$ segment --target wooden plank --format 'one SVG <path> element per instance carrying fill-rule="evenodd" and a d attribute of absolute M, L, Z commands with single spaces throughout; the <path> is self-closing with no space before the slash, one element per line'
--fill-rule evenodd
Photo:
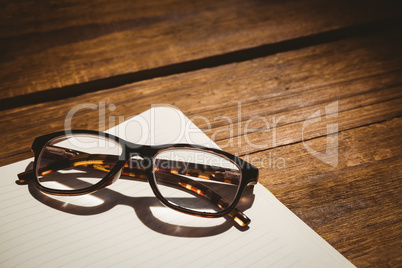
<path fill-rule="evenodd" d="M 45 90 L 61 88 L 66 90 L 78 92 L 125 82 L 120 75 L 125 74 L 133 74 L 141 71 L 222 54 L 258 46 L 306 36 L 363 23 L 371 22 L 398 15 L 400 11 L 391 4 L 377 1 L 320 1 L 316 0 L 294 1 L 168 1 L 148 1 L 139 3 L 131 1 L 111 1 L 98 0 L 90 4 L 79 1 L 60 1 L 53 3 L 27 0 L 23 1 L 3 3 L 0 13 L 1 40 L 0 47 L 2 53 L 0 57 L 0 99 L 5 99 Z M 91 81 L 99 81 L 76 89 L 65 87 Z M 35 98 L 31 97 L 22 100 L 29 103 Z M 102 78 L 118 77 L 105 82 Z"/>
<path fill-rule="evenodd" d="M 293 121 L 287 118 L 290 113 L 282 113 L 279 122 L 277 118 L 267 117 L 265 122 L 261 120 L 253 121 L 263 125 L 260 127 L 256 126 L 256 131 L 249 133 L 244 133 L 240 136 L 228 137 L 216 142 L 219 146 L 232 153 L 236 153 L 241 156 L 255 152 L 262 151 L 279 146 L 284 146 L 289 144 L 298 143 L 319 137 L 328 135 L 335 132 L 327 130 L 328 124 L 336 124 L 337 131 L 342 131 L 354 128 L 388 120 L 402 116 L 402 93 L 401 95 L 402 87 L 390 91 L 399 95 L 399 98 L 370 105 L 360 108 L 346 109 L 342 106 L 344 102 L 352 101 L 357 107 L 356 98 L 341 99 L 336 105 L 340 112 L 334 113 L 330 119 L 326 119 L 325 108 L 328 105 L 334 104 L 334 102 L 330 102 L 315 106 L 309 107 L 311 114 L 299 120 Z M 266 122 L 271 122 L 277 120 L 278 126 L 264 129 Z M 320 114 L 307 120 L 308 116 L 313 115 L 317 110 Z M 294 111 L 297 113 L 305 114 L 304 109 Z M 219 130 L 213 129 L 212 132 L 215 133 Z M 222 132 L 227 135 L 229 131 Z M 306 125 L 311 122 L 311 126 Z M 319 122 L 315 122 L 318 118 Z"/>
<path fill-rule="evenodd" d="M 278 128 L 290 124 L 304 122 L 310 116 L 318 110 L 325 115 L 325 106 L 331 104 L 335 99 L 324 100 L 319 98 L 327 96 L 321 93 L 329 92 L 329 88 L 320 88 L 309 93 L 316 95 L 315 102 L 305 107 L 297 107 L 292 109 L 294 113 L 287 111 L 280 111 L 275 113 L 276 107 L 273 105 L 266 109 L 258 107 L 249 118 L 257 115 L 256 111 L 259 111 L 257 119 L 251 120 L 247 120 L 247 118 L 239 122 L 235 121 L 237 117 L 232 117 L 234 122 L 232 129 L 233 130 L 232 137 L 235 139 L 239 139 L 241 135 L 245 135 L 260 131 L 272 136 L 269 132 L 273 132 L 275 127 L 277 132 L 281 132 Z M 381 76 L 371 77 L 367 79 L 362 79 L 354 81 L 348 81 L 335 86 L 331 84 L 331 91 L 336 93 L 338 104 L 338 112 L 340 113 L 361 107 L 365 107 L 381 103 L 389 101 L 401 97 L 401 93 L 400 86 L 395 87 L 389 84 L 386 88 L 378 88 L 373 84 L 371 88 L 369 85 L 373 80 L 377 81 L 382 78 L 386 77 L 390 74 L 386 74 Z M 215 120 L 210 123 L 214 127 L 210 130 L 203 120 L 195 120 L 203 128 L 205 132 L 211 135 L 216 134 L 212 137 L 216 141 L 224 143 L 230 139 L 230 133 L 227 125 L 221 120 Z M 291 107 L 289 97 L 284 105 L 280 103 L 285 100 L 278 98 L 272 102 L 281 108 L 286 105 Z M 303 103 L 306 94 L 299 93 L 291 98 Z M 238 109 L 253 112 L 247 105 L 237 107 Z M 276 140 L 276 146 L 283 145 L 285 141 Z M 268 149 L 274 147 L 271 141 L 267 146 Z M 342 91 L 336 92 L 335 88 L 342 88 Z M 265 137 L 265 140 L 272 141 L 271 137 Z M 365 89 L 361 92 L 352 89 Z M 351 92 L 356 95 L 350 96 Z M 211 116 L 206 118 L 213 118 L 212 114 Z"/>

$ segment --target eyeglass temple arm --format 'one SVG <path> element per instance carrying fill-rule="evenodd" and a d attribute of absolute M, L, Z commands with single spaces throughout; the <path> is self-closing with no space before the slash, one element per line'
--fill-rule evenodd
<path fill-rule="evenodd" d="M 107 162 L 113 163 L 112 158 L 115 156 L 105 155 L 92 155 L 77 151 L 73 152 L 77 155 L 69 159 L 64 159 L 49 166 L 42 169 L 42 173 L 50 173 L 54 171 L 68 167 L 77 166 L 89 166 L 89 165 L 98 170 L 108 172 L 111 170 L 104 167 L 108 164 Z M 229 206 L 229 202 L 211 189 L 202 184 L 179 175 L 170 172 L 172 170 L 164 170 L 158 174 L 162 174 L 170 179 L 167 182 L 176 184 L 205 198 L 223 210 Z M 233 218 L 236 223 L 242 227 L 247 226 L 250 222 L 249 218 L 236 208 L 235 208 L 229 212 L 228 215 Z M 126 164 L 122 170 L 122 174 L 127 176 L 139 178 L 146 178 L 144 170 L 130 166 Z M 18 174 L 19 179 L 18 184 L 26 184 L 34 178 L 34 170 L 29 170 Z"/>
<path fill-rule="evenodd" d="M 178 161 L 174 160 L 174 161 L 163 159 L 158 159 L 156 165 L 156 169 L 174 174 L 184 175 L 201 178 L 201 179 L 208 180 L 216 181 L 229 184 L 239 185 L 241 176 L 241 171 L 237 169 L 226 168 L 222 167 L 203 164 L 186 162 Z"/>
<path fill-rule="evenodd" d="M 170 160 L 158 159 L 158 168 L 163 167 L 164 171 L 168 169 L 171 174 L 178 174 L 196 177 L 230 184 L 239 184 L 241 172 L 235 169 L 221 167 L 202 164 L 177 161 L 173 161 L 174 165 L 173 166 L 169 164 Z M 63 156 L 67 155 L 68 158 L 57 159 L 58 161 L 43 168 L 43 173 L 47 173 L 64 168 L 75 166 L 104 165 L 110 164 L 116 161 L 116 156 L 99 154 L 94 155 L 85 153 L 77 150 L 67 149 L 55 146 L 47 146 L 64 152 Z M 29 180 L 31 176 L 29 171 L 18 174 L 19 179 L 19 183 L 24 184 L 25 180 Z M 130 159 L 130 165 L 134 163 L 139 160 Z M 142 165 L 138 165 L 135 169 L 140 169 Z"/>

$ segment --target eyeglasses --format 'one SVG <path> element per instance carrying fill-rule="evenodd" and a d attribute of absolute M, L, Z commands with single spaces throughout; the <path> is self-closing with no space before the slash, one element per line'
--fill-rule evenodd
<path fill-rule="evenodd" d="M 53 133 L 36 138 L 31 146 L 35 156 L 33 169 L 19 174 L 19 184 L 26 184 L 31 180 L 39 190 L 48 194 L 61 195 L 79 195 L 88 194 L 103 188 L 115 182 L 121 175 L 148 181 L 156 197 L 166 206 L 178 211 L 193 215 L 207 217 L 220 217 L 226 215 L 230 216 L 237 224 L 243 227 L 250 223 L 250 219 L 240 211 L 235 208 L 241 197 L 242 193 L 247 186 L 252 186 L 257 183 L 258 169 L 245 161 L 229 153 L 220 150 L 189 144 L 172 144 L 153 146 L 135 144 L 104 132 L 84 130 L 73 130 Z"/>

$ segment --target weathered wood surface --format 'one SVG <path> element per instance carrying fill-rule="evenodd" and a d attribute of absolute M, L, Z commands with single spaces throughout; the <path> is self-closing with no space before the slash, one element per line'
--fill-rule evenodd
<path fill-rule="evenodd" d="M 293 1 L 185 1 L 181 0 L 169 1 L 110 1 L 98 0 L 90 3 L 79 1 L 64 0 L 55 2 L 24 0 L 17 3 L 11 2 L 4 3 L 0 9 L 0 82 L 0 99 L 6 99 L 30 93 L 60 88 L 70 91 L 91 90 L 120 83 L 132 79 L 131 75 L 137 72 L 204 58 L 240 50 L 316 34 L 394 17 L 400 12 L 395 8 L 388 8 L 393 3 L 385 1 L 378 5 L 378 1 L 322 1 L 315 0 Z M 94 81 L 78 89 L 64 87 Z M 156 76 L 158 72 L 150 72 L 138 77 Z M 29 103 L 33 97 L 21 100 Z M 2 102 L 3 106 L 11 102 Z M 49 93 L 39 97 L 47 97 Z M 101 80 L 111 77 L 108 81 Z"/>
<path fill-rule="evenodd" d="M 398 26 L 391 24 L 385 30 L 377 27 L 353 34 L 331 38 L 331 31 L 324 41 L 312 38 L 314 44 L 291 47 L 279 53 L 271 53 L 216 66 L 147 79 L 92 92 L 86 91 L 63 98 L 50 98 L 41 103 L 34 102 L 0 111 L 1 149 L 0 166 L 32 156 L 29 149 L 34 137 L 63 129 L 68 112 L 80 105 L 93 105 L 96 109 L 87 108 L 79 110 L 72 119 L 72 128 L 103 130 L 144 111 L 156 104 L 168 104 L 178 107 L 223 148 L 253 162 L 261 169 L 260 182 L 297 215 L 358 267 L 396 267 L 401 265 L 402 216 L 401 180 L 402 132 L 402 35 Z M 60 12 L 39 19 L 30 14 L 21 22 L 16 22 L 10 17 L 2 20 L 2 24 L 11 26 L 1 33 L 9 52 L 1 63 L 2 77 L 0 83 L 5 101 L 10 97 L 115 76 L 203 58 L 248 48 L 316 34 L 325 31 L 357 25 L 393 16 L 400 11 L 378 2 L 373 1 L 356 10 L 357 4 L 346 9 L 347 3 L 333 3 L 327 6 L 316 1 L 305 1 L 301 4 L 290 1 L 265 4 L 261 1 L 197 4 L 184 4 L 173 14 L 178 2 L 164 2 L 160 7 L 148 2 L 142 10 L 129 16 L 125 10 L 136 11 L 138 6 L 125 1 L 117 10 L 96 9 L 87 17 L 72 12 L 79 4 L 67 0 L 55 8 Z M 338 138 L 338 163 L 332 167 L 308 152 L 307 147 L 319 152 L 325 152 L 328 139 Z M 17 79 L 14 68 L 25 61 L 32 65 L 32 71 Z M 30 48 L 12 44 L 31 41 L 37 42 Z M 47 61 L 39 62 L 45 54 L 52 63 L 50 70 Z M 135 33 L 148 39 L 129 39 Z M 72 35 L 71 42 L 67 42 L 61 35 Z M 85 39 L 79 39 L 93 29 L 94 33 Z M 92 48 L 97 46 L 104 49 L 93 54 Z M 44 6 L 34 12 L 46 12 L 48 7 Z M 24 9 L 9 14 L 24 15 Z M 26 59 L 17 59 L 19 50 Z M 10 11 L 14 4 L 9 4 L 4 10 Z M 326 129 L 336 124 L 337 131 Z M 65 56 L 65 66 L 59 62 Z M 337 107 L 329 112 L 325 107 Z M 218 17 L 226 9 L 227 15 Z M 289 16 L 278 16 L 281 11 Z M 71 56 L 65 51 L 76 51 Z M 130 49 L 140 49 L 137 54 Z M 14 78 L 15 87 L 10 87 Z"/>

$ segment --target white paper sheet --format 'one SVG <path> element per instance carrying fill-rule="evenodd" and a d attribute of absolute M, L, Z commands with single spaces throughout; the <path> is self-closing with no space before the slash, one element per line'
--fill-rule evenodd
<path fill-rule="evenodd" d="M 39 192 L 31 185 L 16 185 L 17 174 L 25 170 L 33 159 L 28 159 L 0 168 L 0 195 L 0 267 L 177 267 L 355 267 L 283 205 L 267 190 L 258 183 L 252 191 L 245 193 L 239 206 L 252 221 L 248 230 L 243 231 L 236 228 L 230 218 L 203 218 L 186 215 L 164 207 L 154 196 L 148 183 L 124 180 L 118 180 L 112 185 L 91 195 L 76 197 L 57 197 L 45 195 Z M 179 111 L 169 107 L 155 107 L 108 131 L 130 141 L 145 144 L 156 144 L 180 142 L 193 143 L 218 148 L 215 144 Z"/>

